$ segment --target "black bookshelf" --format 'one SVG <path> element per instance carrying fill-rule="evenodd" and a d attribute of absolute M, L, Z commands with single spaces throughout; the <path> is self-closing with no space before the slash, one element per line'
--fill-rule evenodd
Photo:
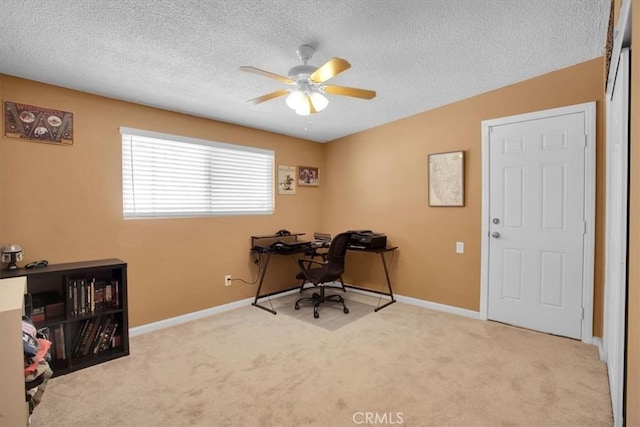
<path fill-rule="evenodd" d="M 129 347 L 127 297 L 127 264 L 119 259 L 100 260 L 47 265 L 47 267 L 35 269 L 21 269 L 0 271 L 0 278 L 27 276 L 27 289 L 31 302 L 26 309 L 38 329 L 48 329 L 49 339 L 52 343 L 51 350 L 52 359 L 49 363 L 53 370 L 55 377 L 61 375 L 121 357 L 129 355 Z"/>

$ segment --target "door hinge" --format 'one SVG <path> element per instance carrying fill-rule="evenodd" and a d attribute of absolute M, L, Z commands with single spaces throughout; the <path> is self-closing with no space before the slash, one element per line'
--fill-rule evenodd
<path fill-rule="evenodd" d="M 582 307 L 582 310 L 581 319 L 584 319 L 585 315 L 584 307 Z"/>
<path fill-rule="evenodd" d="M 583 221 L 583 234 L 586 234 L 587 232 L 587 222 L 585 221 Z"/>
<path fill-rule="evenodd" d="M 586 134 L 584 136 L 584 147 L 587 147 L 588 145 L 588 138 Z"/>

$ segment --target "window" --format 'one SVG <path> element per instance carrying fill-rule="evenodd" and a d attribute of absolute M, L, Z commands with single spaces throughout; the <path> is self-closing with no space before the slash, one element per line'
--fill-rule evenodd
<path fill-rule="evenodd" d="M 183 217 L 255 214 L 273 214 L 273 175 L 274 151 L 157 133 L 122 127 L 120 131 L 122 135 L 123 187 L 123 209 L 125 218 Z"/>

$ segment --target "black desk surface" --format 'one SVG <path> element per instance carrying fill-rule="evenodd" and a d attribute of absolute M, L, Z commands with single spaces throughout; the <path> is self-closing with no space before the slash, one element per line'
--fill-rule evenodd
<path fill-rule="evenodd" d="M 389 252 L 397 249 L 399 247 L 395 246 L 389 246 L 391 247 L 377 248 L 373 249 L 367 248 L 359 248 L 349 247 L 348 249 L 349 251 L 362 252 L 376 253 Z"/>

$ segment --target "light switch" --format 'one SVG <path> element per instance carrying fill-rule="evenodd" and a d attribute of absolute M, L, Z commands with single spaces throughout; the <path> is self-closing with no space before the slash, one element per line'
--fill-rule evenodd
<path fill-rule="evenodd" d="M 456 253 L 464 253 L 464 242 L 456 242 Z"/>

